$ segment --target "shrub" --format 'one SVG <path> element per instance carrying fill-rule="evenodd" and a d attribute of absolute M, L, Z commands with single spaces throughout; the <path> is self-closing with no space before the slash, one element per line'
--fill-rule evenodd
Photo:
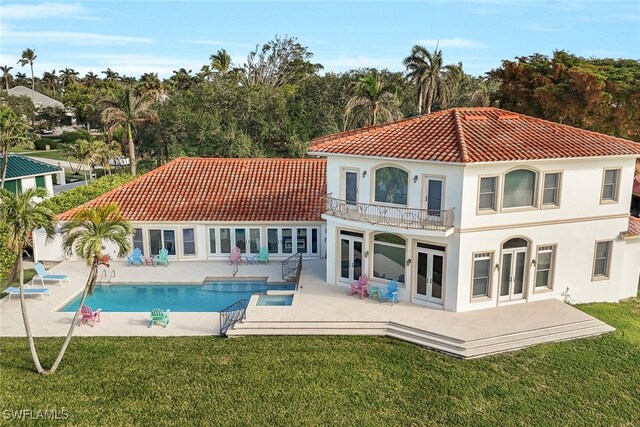
<path fill-rule="evenodd" d="M 80 130 L 68 132 L 63 132 L 60 138 L 60 143 L 65 144 L 72 144 L 81 139 L 84 139 L 88 141 L 92 140 L 91 134 L 87 131 L 81 128 Z"/>
<path fill-rule="evenodd" d="M 41 138 L 34 141 L 34 146 L 36 150 L 44 150 L 46 149 L 46 145 L 49 144 L 49 140 L 45 138 Z"/>
<path fill-rule="evenodd" d="M 6 244 L 8 236 L 8 230 L 6 224 L 0 222 L 0 283 L 4 283 L 10 270 L 13 266 L 16 259 L 16 253 L 8 249 Z"/>
<path fill-rule="evenodd" d="M 135 177 L 129 174 L 116 174 L 102 177 L 95 180 L 86 185 L 79 186 L 50 198 L 43 202 L 44 206 L 52 210 L 54 214 L 59 214 L 73 208 L 81 205 L 101 195 L 130 181 Z"/>

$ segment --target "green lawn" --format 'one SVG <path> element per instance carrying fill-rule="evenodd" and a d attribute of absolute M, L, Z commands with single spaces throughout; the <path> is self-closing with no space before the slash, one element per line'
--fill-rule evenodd
<path fill-rule="evenodd" d="M 617 332 L 597 338 L 545 345 L 513 353 L 466 361 L 453 358 L 403 342 L 386 338 L 362 337 L 266 337 L 235 339 L 213 338 L 74 338 L 59 373 L 47 378 L 34 374 L 25 339 L 0 339 L 0 363 L 2 386 L 0 394 L 3 409 L 66 409 L 70 417 L 67 422 L 74 425 L 226 425 L 233 426 L 324 425 L 419 426 L 426 425 L 511 426 L 545 426 L 638 425 L 640 418 L 640 303 L 636 300 L 617 304 L 592 304 L 579 307 L 618 328 Z M 38 344 L 45 364 L 53 360 L 60 339 L 38 339 Z"/>
<path fill-rule="evenodd" d="M 57 160 L 61 162 L 63 167 L 68 167 L 68 161 L 77 162 L 77 159 L 74 157 L 65 155 L 62 151 L 58 150 L 51 150 L 47 151 L 44 150 L 40 151 L 27 151 L 19 153 L 27 156 L 37 158 L 45 158 L 50 159 Z"/>

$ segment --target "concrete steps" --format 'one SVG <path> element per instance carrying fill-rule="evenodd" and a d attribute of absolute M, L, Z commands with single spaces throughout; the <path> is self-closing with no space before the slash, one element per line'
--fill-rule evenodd
<path fill-rule="evenodd" d="M 467 341 L 394 322 L 320 321 L 254 321 L 246 319 L 227 332 L 227 336 L 234 337 L 257 335 L 358 335 L 387 336 L 463 358 L 473 358 L 516 350 L 526 347 L 543 343 L 568 340 L 598 335 L 616 330 L 595 318 L 582 321 L 506 334 L 499 334 L 486 338 Z"/>

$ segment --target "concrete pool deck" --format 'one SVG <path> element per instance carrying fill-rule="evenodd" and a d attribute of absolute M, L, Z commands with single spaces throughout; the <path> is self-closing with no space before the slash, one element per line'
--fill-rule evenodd
<path fill-rule="evenodd" d="M 324 278 L 325 264 L 323 260 L 304 261 L 299 291 L 295 294 L 292 306 L 255 306 L 257 296 L 252 297 L 246 315 L 246 319 L 227 332 L 230 337 L 253 335 L 370 335 L 389 336 L 465 358 L 509 351 L 537 344 L 598 335 L 615 329 L 589 315 L 556 299 L 457 313 L 443 311 L 405 302 L 394 305 L 348 295 L 348 289 L 327 284 Z M 76 336 L 190 336 L 217 335 L 219 331 L 219 313 L 171 312 L 171 324 L 166 328 L 157 325 L 148 329 L 149 313 L 116 313 L 104 312 L 100 323 L 93 327 L 84 324 L 73 331 Z M 40 337 L 65 336 L 74 313 L 56 312 L 81 291 L 90 270 L 83 262 L 64 261 L 51 269 L 52 273 L 69 274 L 71 283 L 46 285 L 52 292 L 44 300 L 28 297 L 27 307 L 34 335 Z M 98 277 L 103 280 L 114 274 L 111 283 L 200 283 L 207 277 L 232 277 L 233 267 L 225 262 L 175 262 L 166 267 L 128 267 L 126 262 L 111 263 L 111 269 L 101 270 Z M 0 336 L 25 336 L 18 298 L 0 300 Z M 281 281 L 281 262 L 273 262 L 267 265 L 241 265 L 235 279 L 265 277 L 271 282 Z"/>

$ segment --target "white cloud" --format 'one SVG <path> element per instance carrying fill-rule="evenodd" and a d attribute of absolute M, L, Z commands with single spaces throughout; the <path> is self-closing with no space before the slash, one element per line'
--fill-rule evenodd
<path fill-rule="evenodd" d="M 474 48 L 474 49 L 487 47 L 481 42 L 463 38 L 455 37 L 456 38 L 440 39 L 426 39 L 416 40 L 414 43 L 424 45 L 427 47 L 435 47 L 436 45 L 440 48 L 447 48 L 451 49 L 458 48 Z"/>
<path fill-rule="evenodd" d="M 58 44 L 65 44 L 79 46 L 102 45 L 117 45 L 148 44 L 153 43 L 154 39 L 147 37 L 135 37 L 82 32 L 60 31 L 13 31 L 4 26 L 0 30 L 0 35 L 5 45 L 10 42 L 21 43 Z"/>
<path fill-rule="evenodd" d="M 54 2 L 56 3 L 25 4 L 15 3 L 2 6 L 2 19 L 6 21 L 13 20 L 30 20 L 55 17 L 62 18 L 86 18 L 88 14 L 88 10 L 79 4 L 75 3 L 66 3 Z"/>

